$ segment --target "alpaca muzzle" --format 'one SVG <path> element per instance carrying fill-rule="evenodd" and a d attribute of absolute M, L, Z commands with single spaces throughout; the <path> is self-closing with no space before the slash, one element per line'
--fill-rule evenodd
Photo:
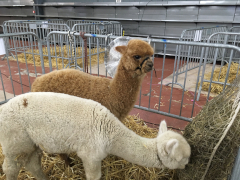
<path fill-rule="evenodd" d="M 153 63 L 148 56 L 147 58 L 145 58 L 142 62 L 135 70 L 137 70 L 139 69 L 141 72 L 143 67 L 145 72 L 146 73 L 152 70 L 153 68 Z M 146 61 L 146 63 L 144 67 L 143 66 Z"/>
<path fill-rule="evenodd" d="M 153 68 L 153 62 L 151 61 L 147 61 L 145 66 L 144 69 L 144 70 L 146 73 L 151 71 Z"/>

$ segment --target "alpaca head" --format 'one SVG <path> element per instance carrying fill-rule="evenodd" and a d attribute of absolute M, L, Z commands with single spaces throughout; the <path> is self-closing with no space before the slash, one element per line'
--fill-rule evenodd
<path fill-rule="evenodd" d="M 131 39 L 128 43 L 128 45 L 126 46 L 117 46 L 115 49 L 122 54 L 121 63 L 125 69 L 131 73 L 134 77 L 136 76 L 140 76 L 152 70 L 153 66 L 152 57 L 154 52 L 152 47 L 146 42 L 141 40 L 135 39 Z"/>
<path fill-rule="evenodd" d="M 159 133 L 157 138 L 157 142 L 158 156 L 164 166 L 170 169 L 184 169 L 189 160 L 191 152 L 190 146 L 189 145 L 183 136 L 175 132 L 167 130 L 167 126 L 165 121 L 162 121 L 159 128 Z"/>

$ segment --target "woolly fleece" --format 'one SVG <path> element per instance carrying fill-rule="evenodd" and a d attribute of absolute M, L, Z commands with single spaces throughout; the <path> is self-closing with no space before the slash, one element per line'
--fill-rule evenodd
<path fill-rule="evenodd" d="M 146 42 L 141 40 L 133 39 L 129 41 L 128 46 L 117 46 L 116 50 L 123 54 L 119 64 L 115 77 L 112 79 L 102 77 L 98 77 L 82 72 L 78 70 L 70 69 L 57 70 L 41 76 L 37 78 L 33 83 L 31 89 L 32 92 L 52 92 L 63 93 L 97 101 L 109 109 L 118 119 L 122 121 L 126 117 L 133 107 L 137 99 L 141 84 L 143 79 L 147 72 L 151 71 L 153 66 L 151 58 L 153 54 L 153 48 Z M 140 65 L 147 57 L 148 59 L 143 64 L 141 69 L 137 69 Z M 141 57 L 138 59 L 134 58 L 137 56 Z"/>
<path fill-rule="evenodd" d="M 179 134 L 171 131 L 167 131 L 167 127 L 165 121 L 161 123 L 158 137 L 153 139 L 143 138 L 133 132 L 123 125 L 108 109 L 97 102 L 90 100 L 59 93 L 45 92 L 37 92 L 20 95 L 12 99 L 7 103 L 0 107 L 0 133 L 1 131 L 0 141 L 5 158 L 3 168 L 8 180 L 16 179 L 22 165 L 29 171 L 39 180 L 49 179 L 42 173 L 39 153 L 43 150 L 49 153 L 67 153 L 77 152 L 77 155 L 82 159 L 87 179 L 92 180 L 100 179 L 101 175 L 101 162 L 109 153 L 123 158 L 128 161 L 142 166 L 162 168 L 164 167 L 173 168 L 183 168 L 188 163 L 188 159 L 190 155 L 190 147 L 184 138 Z"/>

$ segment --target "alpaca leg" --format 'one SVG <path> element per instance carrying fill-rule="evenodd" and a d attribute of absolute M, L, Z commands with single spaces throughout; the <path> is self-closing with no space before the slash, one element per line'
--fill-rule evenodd
<path fill-rule="evenodd" d="M 3 167 L 2 165 L 3 171 L 6 175 L 6 180 L 17 180 L 17 179 L 21 166 L 17 164 L 17 160 L 16 162 L 13 157 L 8 157 L 6 156 L 4 160 Z"/>
<path fill-rule="evenodd" d="M 85 172 L 86 176 L 86 179 L 89 180 L 99 180 L 101 177 L 101 161 L 96 161 L 89 159 L 85 158 L 87 159 L 83 158 L 85 159 L 82 159 Z"/>
<path fill-rule="evenodd" d="M 41 166 L 41 155 L 42 151 L 38 148 L 29 156 L 28 161 L 25 166 L 28 171 L 38 180 L 48 180 L 48 179 L 43 172 Z"/>

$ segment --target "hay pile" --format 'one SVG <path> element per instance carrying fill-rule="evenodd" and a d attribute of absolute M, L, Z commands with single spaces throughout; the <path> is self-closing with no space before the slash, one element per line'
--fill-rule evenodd
<path fill-rule="evenodd" d="M 214 71 L 213 76 L 213 81 L 218 81 L 218 77 L 219 78 L 219 82 L 225 82 L 228 66 L 228 64 L 224 65 L 222 68 L 218 68 Z M 239 64 L 237 63 L 231 63 L 229 75 L 227 82 L 228 83 L 232 83 L 236 77 L 237 73 Z M 220 94 L 223 90 L 224 85 L 213 83 L 211 85 L 211 91 L 209 92 L 213 93 Z M 208 91 L 210 83 L 208 82 L 203 82 L 202 90 L 207 91 Z M 205 78 L 203 79 L 210 80 L 211 76 L 211 72 L 210 72 L 203 77 Z M 238 73 L 239 74 L 240 74 L 240 70 Z M 221 69 L 221 73 L 220 71 Z"/>
<path fill-rule="evenodd" d="M 236 110 L 232 110 L 233 102 L 240 90 L 239 83 L 240 85 L 240 76 L 238 76 L 235 81 L 231 85 L 227 87 L 225 91 L 209 102 L 187 127 L 185 129 L 184 136 L 188 141 L 192 149 L 192 153 L 190 162 L 183 171 L 176 171 L 177 179 L 182 180 L 188 180 L 192 179 L 196 180 L 200 180 L 204 173 L 211 155 L 214 147 L 215 147 L 227 126 L 229 122 L 230 114 Z M 231 172 L 238 149 L 240 145 L 240 111 L 238 114 L 234 122 L 229 131 L 217 150 L 215 156 L 214 156 L 209 170 L 204 180 L 227 180 Z"/>
<path fill-rule="evenodd" d="M 69 62 L 69 60 L 67 60 L 71 57 L 70 46 L 66 45 L 62 46 L 51 47 L 50 49 L 52 65 L 53 68 L 63 69 Z M 34 64 L 35 59 L 35 65 L 37 66 L 41 66 L 41 64 L 40 55 L 34 55 L 34 59 L 33 61 L 33 57 L 32 52 L 35 54 L 39 54 L 39 50 L 37 49 L 33 49 L 35 50 L 27 50 L 26 52 L 26 59 L 24 54 L 24 53 L 19 54 L 18 57 L 18 61 L 24 63 L 25 63 L 27 58 L 27 64 Z M 43 52 L 44 66 L 49 68 L 48 52 L 46 47 L 44 49 L 43 47 Z M 98 56 L 96 55 L 91 55 L 91 64 L 92 66 L 98 64 Z M 76 47 L 76 54 L 77 58 L 82 56 L 82 47 Z M 88 47 L 87 49 L 87 53 L 89 56 L 89 53 L 93 54 L 97 53 L 97 48 L 92 48 L 91 51 Z M 104 53 L 100 53 L 99 56 L 99 64 L 103 63 L 104 61 Z M 82 69 L 83 65 L 82 58 L 78 58 L 77 59 L 78 66 L 79 65 Z M 99 52 L 105 52 L 104 48 L 99 48 Z M 88 66 L 90 66 L 90 58 L 88 58 Z M 68 58 L 68 59 L 63 59 L 64 58 Z M 13 59 L 11 60 L 15 60 L 17 59 Z M 73 51 L 72 54 L 73 56 Z"/>
<path fill-rule="evenodd" d="M 102 179 L 109 180 L 129 179 L 140 180 L 171 180 L 173 176 L 173 171 L 169 170 L 164 170 L 152 168 L 147 168 L 135 165 L 115 156 L 108 156 L 102 163 Z M 45 173 L 49 176 L 51 180 L 61 179 L 62 180 L 72 180 L 81 179 L 81 180 L 85 179 L 85 174 L 81 160 L 74 154 L 71 155 L 71 157 L 74 161 L 74 166 L 70 168 L 65 168 L 64 163 L 57 155 L 49 155 L 44 153 L 42 160 L 43 168 Z M 129 116 L 125 119 L 124 123 L 127 127 L 131 129 L 138 134 L 144 137 L 155 138 L 157 135 L 158 130 L 147 127 L 143 121 L 139 117 L 135 116 Z M 23 169 L 22 170 L 18 179 L 23 180 L 32 179 L 32 176 Z M 3 163 L 3 157 L 1 153 L 1 147 L 0 149 L 0 180 L 5 180 L 6 178 L 1 168 L 1 164 Z"/>

